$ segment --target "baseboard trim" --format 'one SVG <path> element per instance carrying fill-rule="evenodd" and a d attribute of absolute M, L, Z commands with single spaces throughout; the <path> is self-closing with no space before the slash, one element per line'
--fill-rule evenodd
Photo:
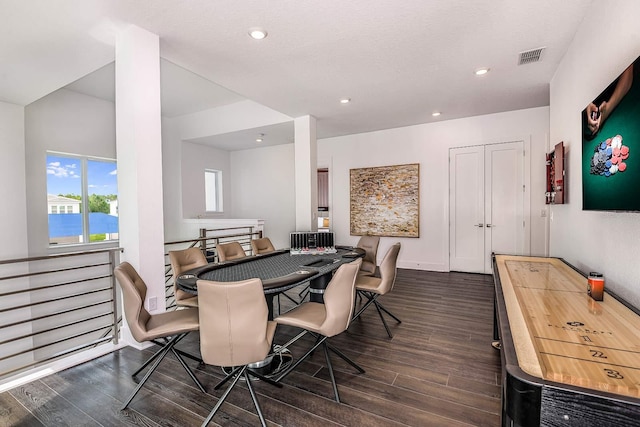
<path fill-rule="evenodd" d="M 53 361 L 31 369 L 24 371 L 0 381 L 0 393 L 4 392 L 25 384 L 71 367 L 76 366 L 107 354 L 127 346 L 127 344 L 122 342 L 116 345 L 109 343 L 103 344 L 91 349 L 57 360 Z"/>

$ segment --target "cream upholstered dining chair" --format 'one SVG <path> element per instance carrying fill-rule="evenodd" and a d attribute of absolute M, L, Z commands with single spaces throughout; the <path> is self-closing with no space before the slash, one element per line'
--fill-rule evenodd
<path fill-rule="evenodd" d="M 389 337 L 392 338 L 393 336 L 386 321 L 383 316 L 383 311 L 394 319 L 399 323 L 402 321 L 394 315 L 383 306 L 378 300 L 379 297 L 388 293 L 393 289 L 395 283 L 397 270 L 396 267 L 398 255 L 401 247 L 399 242 L 390 247 L 380 265 L 380 277 L 375 277 L 359 275 L 356 281 L 356 289 L 358 293 L 368 299 L 362 308 L 355 314 L 354 319 L 358 317 L 372 304 L 374 304 L 386 330 Z"/>
<path fill-rule="evenodd" d="M 200 248 L 192 247 L 184 250 L 169 251 L 169 257 L 173 273 L 174 291 L 176 305 L 186 307 L 198 307 L 198 300 L 197 295 L 193 295 L 178 288 L 177 283 L 177 277 L 185 271 L 206 265 L 208 263 L 204 254 Z"/>
<path fill-rule="evenodd" d="M 359 274 L 372 276 L 376 273 L 377 259 L 377 252 L 379 244 L 380 238 L 377 236 L 371 236 L 365 235 L 360 238 L 357 244 L 357 247 L 363 249 L 365 252 L 365 254 Z"/>
<path fill-rule="evenodd" d="M 231 242 L 218 244 L 216 248 L 217 248 L 218 258 L 220 262 L 228 261 L 229 260 L 240 259 L 246 257 L 246 254 L 240 243 L 236 241 Z"/>
<path fill-rule="evenodd" d="M 269 353 L 276 327 L 276 322 L 268 320 L 268 309 L 261 280 L 256 278 L 237 282 L 219 282 L 198 280 L 197 284 L 199 300 L 200 338 L 201 355 L 205 363 L 218 366 L 234 367 L 231 373 L 215 386 L 216 390 L 228 381 L 233 380 L 205 420 L 203 426 L 208 424 L 241 378 L 245 380 L 262 426 L 266 424 L 250 378 L 252 376 L 279 387 L 283 386 L 247 368 L 249 364 L 264 360 Z"/>
<path fill-rule="evenodd" d="M 361 373 L 366 373 L 361 367 L 341 352 L 327 343 L 328 338 L 338 335 L 348 328 L 353 314 L 355 298 L 355 280 L 362 261 L 359 259 L 339 267 L 327 287 L 324 294 L 324 304 L 315 302 L 306 302 L 286 313 L 277 317 L 275 321 L 279 324 L 297 327 L 311 333 L 317 337 L 316 342 L 306 354 L 299 359 L 275 381 L 280 381 L 296 368 L 299 364 L 311 355 L 319 346 L 323 347 L 328 370 L 332 383 L 336 402 L 340 403 L 340 399 L 329 354 L 330 350 L 347 362 Z"/>
<path fill-rule="evenodd" d="M 146 297 L 147 287 L 145 283 L 133 266 L 127 262 L 123 262 L 113 270 L 122 290 L 122 296 L 125 317 L 131 333 L 134 339 L 139 342 L 150 341 L 162 347 L 144 363 L 131 377 L 135 377 L 150 364 L 153 363 L 143 378 L 121 408 L 121 411 L 125 409 L 168 353 L 172 352 L 191 378 L 203 393 L 205 390 L 174 346 L 190 332 L 199 330 L 198 309 L 180 310 L 151 315 L 144 307 L 144 301 Z M 164 342 L 157 341 L 164 338 Z"/>
<path fill-rule="evenodd" d="M 267 236 L 263 238 L 255 239 L 251 240 L 251 244 L 252 250 L 254 255 L 256 255 L 273 252 L 275 251 L 275 247 L 273 245 L 271 241 Z"/>

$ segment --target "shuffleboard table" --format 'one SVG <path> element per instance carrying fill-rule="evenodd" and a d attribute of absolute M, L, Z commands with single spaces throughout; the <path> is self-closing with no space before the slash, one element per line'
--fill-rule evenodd
<path fill-rule="evenodd" d="M 502 375 L 502 426 L 528 427 L 533 426 L 640 426 L 640 318 L 639 311 L 605 289 L 603 301 L 597 301 L 588 296 L 586 276 L 561 259 L 555 258 L 497 255 L 493 254 L 493 272 L 495 284 L 495 332 L 501 343 Z"/>

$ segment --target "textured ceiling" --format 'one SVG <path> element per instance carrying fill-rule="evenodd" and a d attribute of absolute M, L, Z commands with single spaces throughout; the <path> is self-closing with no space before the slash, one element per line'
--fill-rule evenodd
<path fill-rule="evenodd" d="M 108 81 L 109 64 L 114 60 L 115 33 L 131 23 L 159 35 L 163 69 L 163 115 L 176 116 L 248 98 L 291 117 L 316 116 L 318 138 L 356 133 L 504 111 L 548 105 L 550 81 L 592 0 L 349 0 L 55 0 L 0 0 L 0 101 L 26 105 L 95 71 Z M 546 46 L 540 62 L 518 66 L 519 52 Z M 98 88 L 99 77 L 76 85 L 74 89 L 105 97 L 109 89 Z M 248 28 L 264 27 L 270 35 L 259 42 L 246 36 Z M 490 73 L 480 79 L 472 72 L 479 67 L 491 67 Z M 337 101 L 346 96 L 353 101 L 343 106 Z M 443 111 L 438 119 L 431 116 L 432 111 Z"/>

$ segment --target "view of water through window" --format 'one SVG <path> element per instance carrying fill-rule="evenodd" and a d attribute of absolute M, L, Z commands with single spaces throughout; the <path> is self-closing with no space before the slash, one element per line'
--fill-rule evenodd
<path fill-rule="evenodd" d="M 88 158 L 80 156 L 68 156 L 49 154 L 47 158 L 47 189 L 49 228 L 49 241 L 51 245 L 109 241 L 118 239 L 117 165 L 114 160 Z"/>

